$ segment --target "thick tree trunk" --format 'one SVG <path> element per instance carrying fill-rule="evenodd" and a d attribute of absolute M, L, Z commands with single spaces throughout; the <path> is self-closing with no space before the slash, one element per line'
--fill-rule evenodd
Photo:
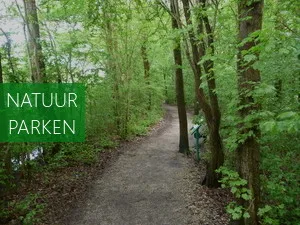
<path fill-rule="evenodd" d="M 187 126 L 187 118 L 185 106 L 184 91 L 183 73 L 182 70 L 182 61 L 181 48 L 180 39 L 177 39 L 175 45 L 173 52 L 176 69 L 176 95 L 178 110 L 179 120 L 180 130 L 179 151 L 179 152 L 183 153 L 187 153 L 189 149 L 188 135 Z M 172 20 L 172 28 L 175 30 L 179 29 L 179 25 L 177 20 L 179 20 L 178 5 L 178 4 L 177 0 L 171 0 L 171 10 L 173 15 Z"/>
<path fill-rule="evenodd" d="M 211 153 L 211 158 L 208 164 L 207 169 L 205 184 L 209 187 L 218 187 L 220 186 L 219 179 L 221 178 L 219 174 L 214 171 L 224 164 L 224 156 L 222 142 L 219 131 L 219 127 L 217 126 L 215 122 L 213 122 L 209 128 L 209 146 Z"/>
<path fill-rule="evenodd" d="M 257 213 L 260 201 L 260 181 L 259 177 L 260 147 L 258 141 L 260 134 L 258 121 L 252 121 L 251 127 L 241 124 L 240 131 L 242 135 L 249 134 L 245 141 L 238 146 L 237 153 L 237 168 L 240 176 L 248 181 L 248 187 L 251 191 L 253 195 L 253 200 L 249 201 L 242 201 L 243 207 L 247 209 L 250 215 L 250 219 L 242 219 L 239 224 L 248 225 L 258 225 L 259 223 Z M 251 92 L 260 81 L 260 72 L 252 67 L 253 63 L 244 61 L 245 52 L 246 52 L 257 44 L 254 40 L 250 40 L 239 47 L 237 69 L 238 67 L 238 80 L 240 103 L 240 110 L 239 112 L 242 118 L 252 115 L 260 109 L 260 105 L 256 103 L 254 99 L 251 95 Z M 261 29 L 262 25 L 262 16 L 263 0 L 255 1 L 241 0 L 238 6 L 239 22 L 239 40 L 240 42 L 249 37 L 249 35 L 256 31 Z"/>
<path fill-rule="evenodd" d="M 46 82 L 45 66 L 43 53 L 42 52 L 42 47 L 41 43 L 40 34 L 39 23 L 37 13 L 37 8 L 35 0 L 23 0 L 24 4 L 25 14 L 25 18 L 27 27 L 29 51 L 29 58 L 32 76 L 32 81 L 38 83 L 43 82 L 41 83 Z"/>

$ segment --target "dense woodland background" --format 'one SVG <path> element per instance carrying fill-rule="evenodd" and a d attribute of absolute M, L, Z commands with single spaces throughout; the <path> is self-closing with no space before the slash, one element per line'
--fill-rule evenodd
<path fill-rule="evenodd" d="M 194 110 L 194 123 L 204 117 L 208 130 L 207 152 L 204 156 L 207 163 L 206 185 L 213 188 L 221 185 L 231 191 L 236 200 L 228 205 L 227 211 L 239 224 L 290 225 L 299 224 L 300 218 L 299 164 L 300 128 L 300 69 L 300 20 L 299 16 L 300 2 L 296 0 L 172 0 L 41 0 L 7 1 L 1 0 L 0 59 L 0 82 L 6 83 L 11 82 L 84 83 L 86 87 L 86 129 L 87 139 L 85 143 L 1 143 L 0 162 L 0 181 L 1 199 L 0 222 L 5 223 L 13 219 L 26 224 L 38 224 L 46 206 L 37 201 L 40 197 L 38 193 L 29 193 L 25 198 L 16 200 L 11 197 L 25 186 L 34 183 L 36 178 L 59 169 L 78 164 L 93 164 L 104 148 L 117 146 L 121 140 L 147 134 L 147 129 L 163 117 L 162 103 L 178 104 L 180 120 L 180 152 L 188 153 L 186 118 L 186 108 Z M 39 146 L 43 148 L 43 158 L 29 161 L 31 152 Z M 24 41 L 16 40 L 22 36 Z"/>

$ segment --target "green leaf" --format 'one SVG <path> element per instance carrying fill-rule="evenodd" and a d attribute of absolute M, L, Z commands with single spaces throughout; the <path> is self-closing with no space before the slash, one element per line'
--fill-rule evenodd
<path fill-rule="evenodd" d="M 250 214 L 247 212 L 246 211 L 243 215 L 243 218 L 250 218 Z"/>
<path fill-rule="evenodd" d="M 296 116 L 298 114 L 296 112 L 290 111 L 288 112 L 286 112 L 279 114 L 277 118 L 282 120 L 289 119 L 290 119 Z"/>
<path fill-rule="evenodd" d="M 231 191 L 234 195 L 238 190 L 236 187 L 232 187 L 231 190 Z"/>
<path fill-rule="evenodd" d="M 251 198 L 252 197 L 248 194 L 244 193 L 240 196 L 245 200 L 250 200 Z"/>
<path fill-rule="evenodd" d="M 263 216 L 263 215 L 268 212 L 273 208 L 271 206 L 267 205 L 266 204 L 263 208 L 259 208 L 258 210 L 258 214 L 259 216 Z"/>
<path fill-rule="evenodd" d="M 248 54 L 244 56 L 244 61 L 248 62 L 255 61 L 257 59 L 256 55 L 252 54 Z"/>
<path fill-rule="evenodd" d="M 276 129 L 277 124 L 276 121 L 272 120 L 273 121 L 269 121 L 263 122 L 261 124 L 262 130 L 264 130 L 266 132 L 274 132 Z"/>

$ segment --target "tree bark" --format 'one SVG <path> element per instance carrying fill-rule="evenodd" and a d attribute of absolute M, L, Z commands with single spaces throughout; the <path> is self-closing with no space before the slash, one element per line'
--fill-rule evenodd
<path fill-rule="evenodd" d="M 213 61 L 209 60 L 205 61 L 203 66 L 205 71 L 208 75 L 207 80 L 209 92 L 209 98 L 206 97 L 204 91 L 200 86 L 201 82 L 202 72 L 201 67 L 199 63 L 201 59 L 205 54 L 206 50 L 205 46 L 202 40 L 198 42 L 195 37 L 194 31 L 191 29 L 192 25 L 189 2 L 188 0 L 182 0 L 184 12 L 187 24 L 189 27 L 188 33 L 192 51 L 192 66 L 194 74 L 195 86 L 195 90 L 197 93 L 197 98 L 205 117 L 208 126 L 209 134 L 209 146 L 212 154 L 209 162 L 208 163 L 207 172 L 205 182 L 208 187 L 216 187 L 220 186 L 219 181 L 218 183 L 219 175 L 214 171 L 222 165 L 224 161 L 224 157 L 221 138 L 219 132 L 221 114 L 220 113 L 217 95 L 216 96 L 215 89 L 216 89 L 215 78 L 213 70 Z M 198 30 L 199 34 L 204 34 L 203 23 L 205 24 L 208 39 L 208 44 L 210 45 L 213 51 L 213 36 L 207 16 L 201 15 L 199 18 Z M 202 10 L 206 10 L 205 1 L 199 0 L 199 2 L 202 6 Z"/>
<path fill-rule="evenodd" d="M 3 83 L 3 75 L 2 62 L 2 55 L 0 51 L 0 83 Z"/>
<path fill-rule="evenodd" d="M 211 150 L 212 154 L 210 162 L 208 166 L 206 181 L 206 185 L 212 187 L 216 187 L 220 186 L 218 181 L 221 176 L 214 171 L 224 164 L 224 156 L 221 136 L 220 135 L 220 131 L 221 114 L 219 104 L 218 97 L 216 93 L 216 82 L 214 70 L 214 64 L 213 60 L 209 59 L 203 63 L 204 70 L 207 75 L 207 80 L 209 96 L 212 116 L 212 120 L 210 124 L 208 124 L 209 132 L 209 146 Z M 209 52 L 213 57 L 214 53 L 214 35 L 208 18 L 206 12 L 206 0 L 200 0 L 201 7 L 203 12 L 200 16 L 200 24 L 202 21 L 206 31 L 207 39 L 207 49 L 202 41 L 199 48 L 203 48 L 199 52 Z"/>
<path fill-rule="evenodd" d="M 37 13 L 37 8 L 35 0 L 23 0 L 24 4 L 25 14 L 25 18 L 27 29 L 28 37 L 29 53 L 28 51 L 32 77 L 32 81 L 36 83 L 41 83 L 46 82 L 45 66 L 44 59 L 41 42 L 40 35 L 39 23 Z"/>
<path fill-rule="evenodd" d="M 237 151 L 237 168 L 239 173 L 242 178 L 246 179 L 248 183 L 248 187 L 251 191 L 253 195 L 253 200 L 249 201 L 241 200 L 241 203 L 246 210 L 247 208 L 250 215 L 250 219 L 241 219 L 240 224 L 247 225 L 259 225 L 259 220 L 257 213 L 260 201 L 260 181 L 259 176 L 260 154 L 260 147 L 258 140 L 260 133 L 258 119 L 252 121 L 251 126 L 242 123 L 240 129 L 241 135 L 247 135 L 247 136 L 244 142 L 239 144 Z M 238 78 L 239 96 L 240 100 L 239 105 L 239 113 L 242 118 L 252 115 L 260 109 L 260 106 L 255 100 L 251 94 L 256 85 L 261 81 L 260 72 L 252 67 L 254 62 L 245 62 L 244 57 L 251 48 L 257 45 L 257 41 L 251 40 L 239 47 L 238 52 L 238 60 L 237 64 L 238 72 Z M 256 31 L 260 30 L 262 26 L 263 4 L 263 0 L 255 1 L 241 0 L 238 5 L 239 23 L 239 42 L 241 42 L 251 34 Z M 258 58 L 258 53 L 256 53 Z"/>
<path fill-rule="evenodd" d="M 103 11 L 103 15 L 105 19 L 106 17 L 103 29 L 105 30 L 105 38 L 107 51 L 109 55 L 107 62 L 106 70 L 107 70 L 109 76 L 111 77 L 113 86 L 112 85 L 113 92 L 112 97 L 114 101 L 114 108 L 113 106 L 114 114 L 114 121 L 117 133 L 119 136 L 121 133 L 121 126 L 120 103 L 120 97 L 119 78 L 117 68 L 116 58 L 117 54 L 117 50 L 118 46 L 117 45 L 116 40 L 113 39 L 114 31 L 113 21 L 109 19 L 112 15 L 109 12 L 109 1 L 105 2 L 104 1 Z"/>
<path fill-rule="evenodd" d="M 4 142 L 0 143 L 0 155 L 2 159 L 2 156 L 4 160 L 3 161 L 4 163 L 5 173 L 8 178 L 8 182 L 11 183 L 11 178 L 10 178 L 12 173 L 11 156 L 11 152 L 7 142 Z M 3 84 L 4 82 L 3 75 L 2 60 L 2 56 L 0 51 L 0 84 Z M 0 194 L 0 198 L 4 198 L 5 203 L 6 201 L 6 192 L 10 190 L 8 188 L 9 186 L 7 185 L 4 190 Z M 3 92 L 2 94 L 1 92 L 1 96 L 4 96 Z M 6 117 L 6 115 L 3 116 Z"/>
<path fill-rule="evenodd" d="M 198 102 L 198 90 L 200 86 L 201 80 L 200 81 L 201 73 L 201 67 L 199 63 L 200 61 L 200 56 L 198 50 L 196 39 L 193 31 L 192 24 L 191 15 L 190 11 L 189 0 L 182 0 L 185 18 L 186 18 L 186 22 L 188 26 L 188 33 L 191 46 L 193 60 L 191 62 L 194 74 L 194 83 L 195 97 L 197 101 L 194 104 L 194 114 L 198 116 L 200 109 Z"/>
<path fill-rule="evenodd" d="M 1 31 L 4 35 L 6 39 L 6 42 L 5 47 L 8 63 L 9 67 L 11 71 L 11 75 L 9 75 L 9 81 L 12 82 L 18 83 L 19 81 L 18 77 L 16 75 L 13 61 L 11 53 L 11 40 L 8 34 L 1 28 L 0 29 Z"/>
<path fill-rule="evenodd" d="M 179 152 L 184 153 L 188 153 L 189 147 L 188 137 L 187 124 L 187 118 L 185 105 L 184 90 L 183 74 L 182 69 L 182 61 L 181 48 L 180 39 L 176 39 L 175 48 L 174 46 L 173 52 L 176 69 L 175 73 L 176 77 L 176 95 L 178 110 L 179 119 L 180 131 L 179 148 Z M 179 17 L 178 8 L 178 4 L 177 0 L 171 0 L 171 11 L 174 16 L 172 16 L 172 28 L 175 30 L 179 29 L 179 25 L 178 23 Z"/>
<path fill-rule="evenodd" d="M 141 47 L 141 53 L 143 61 L 144 71 L 144 77 L 146 84 L 148 95 L 148 104 L 147 109 L 150 110 L 151 110 L 151 93 L 148 89 L 150 85 L 150 63 L 148 58 L 147 49 L 145 45 L 145 43 L 143 43 L 143 45 Z"/>

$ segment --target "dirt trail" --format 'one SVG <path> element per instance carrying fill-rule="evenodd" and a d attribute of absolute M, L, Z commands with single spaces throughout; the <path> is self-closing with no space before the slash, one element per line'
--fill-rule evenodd
<path fill-rule="evenodd" d="M 124 151 L 114 163 L 104 171 L 103 175 L 96 180 L 86 200 L 85 205 L 74 210 L 73 214 L 68 217 L 68 224 L 73 225 L 171 225 L 198 224 L 205 224 L 207 223 L 199 223 L 199 212 L 193 212 L 190 207 L 198 208 L 191 202 L 193 197 L 187 189 L 194 191 L 197 189 L 195 182 L 191 185 L 190 177 L 191 171 L 195 166 L 191 160 L 178 152 L 178 135 L 179 129 L 177 111 L 175 107 L 170 106 L 166 106 L 167 116 L 165 123 L 159 130 L 143 140 L 139 143 L 134 144 Z M 194 173 L 193 177 L 199 179 L 198 175 Z M 207 224 L 220 224 L 209 221 Z M 205 214 L 213 214 L 213 212 L 206 211 Z"/>

